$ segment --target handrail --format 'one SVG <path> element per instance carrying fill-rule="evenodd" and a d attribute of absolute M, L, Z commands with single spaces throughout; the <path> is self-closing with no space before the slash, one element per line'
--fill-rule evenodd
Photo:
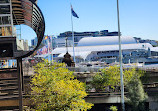
<path fill-rule="evenodd" d="M 22 10 L 23 10 L 24 22 L 18 23 L 19 24 L 14 23 L 14 25 L 24 24 L 32 28 L 35 32 L 37 36 L 38 42 L 36 47 L 31 51 L 27 51 L 23 53 L 22 53 L 18 56 L 15 57 L 18 58 L 22 58 L 30 56 L 39 46 L 43 39 L 45 30 L 45 22 L 44 17 L 40 9 L 33 0 L 21 0 Z M 35 16 L 34 14 L 35 14 L 41 17 L 40 19 Z M 15 8 L 14 9 L 13 7 L 13 12 L 16 11 L 18 10 L 14 10 Z M 28 19 L 28 17 L 29 16 L 32 18 Z M 16 4 L 15 0 L 14 2 L 13 0 L 14 4 Z M 18 16 L 17 17 L 19 16 L 15 14 L 14 16 Z M 37 22 L 32 22 L 35 20 Z M 28 7 L 25 6 L 29 6 L 29 10 Z"/>

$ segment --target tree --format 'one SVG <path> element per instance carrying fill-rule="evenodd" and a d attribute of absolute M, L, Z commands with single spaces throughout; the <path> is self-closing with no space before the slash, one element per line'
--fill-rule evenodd
<path fill-rule="evenodd" d="M 143 86 L 141 82 L 140 77 L 142 77 L 144 75 L 144 71 L 140 70 L 136 70 L 135 68 L 131 68 L 127 69 L 124 69 L 123 74 L 125 88 L 126 88 L 128 93 L 127 94 L 126 96 L 127 102 L 128 103 L 132 106 L 132 111 L 145 111 L 144 103 L 147 98 L 147 94 L 144 91 Z M 115 66 L 110 66 L 110 67 L 103 69 L 101 69 L 99 73 L 94 76 L 92 82 L 91 82 L 93 87 L 97 90 L 95 91 L 99 91 L 99 89 L 103 90 L 105 87 L 110 86 L 114 89 L 115 89 L 115 86 L 120 86 L 120 71 L 119 67 Z"/>
<path fill-rule="evenodd" d="M 110 110 L 113 111 L 117 111 L 117 109 L 118 111 L 117 106 L 112 106 L 114 105 L 110 106 Z"/>
<path fill-rule="evenodd" d="M 99 89 L 102 90 L 106 87 L 109 86 L 111 86 L 114 90 L 115 88 L 115 86 L 120 86 L 120 68 L 117 66 L 112 66 L 102 69 L 99 70 L 101 71 L 94 76 L 93 77 L 91 83 L 94 88 L 98 91 Z M 138 71 L 137 72 L 135 68 L 131 68 L 129 69 L 124 69 L 123 75 L 125 76 L 123 76 L 124 80 L 124 81 L 125 86 L 132 78 L 133 77 L 139 78 L 143 75 L 143 71 L 140 70 Z"/>
<path fill-rule="evenodd" d="M 143 86 L 139 78 L 135 78 L 131 79 L 126 86 L 127 92 L 128 90 L 127 97 L 128 100 L 126 101 L 132 106 L 132 110 L 137 111 L 146 111 L 144 103 L 147 98 L 147 95 L 144 91 Z"/>
<path fill-rule="evenodd" d="M 53 63 L 53 65 L 45 61 L 45 62 L 37 64 L 35 68 L 35 73 L 36 73 L 33 77 L 31 82 L 32 96 L 32 100 L 34 101 L 35 107 L 36 110 L 47 111 L 86 111 L 87 109 L 91 109 L 91 108 L 93 104 L 85 102 L 84 97 L 88 95 L 87 94 L 85 91 L 85 84 L 81 82 L 74 78 L 73 72 L 69 71 L 65 66 L 64 64 L 60 63 Z"/>

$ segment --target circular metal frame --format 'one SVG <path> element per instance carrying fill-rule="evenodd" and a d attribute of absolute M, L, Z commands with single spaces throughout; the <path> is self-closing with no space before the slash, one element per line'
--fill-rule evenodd
<path fill-rule="evenodd" d="M 37 5 L 34 0 L 12 0 L 13 8 L 12 7 L 13 13 L 13 17 L 14 25 L 17 25 L 24 24 L 32 28 L 35 32 L 37 36 L 38 41 L 36 47 L 31 51 L 24 51 L 16 58 L 22 58 L 27 57 L 34 53 L 34 51 L 38 48 L 42 41 L 44 36 L 45 28 L 45 22 L 44 17 L 40 9 Z"/>

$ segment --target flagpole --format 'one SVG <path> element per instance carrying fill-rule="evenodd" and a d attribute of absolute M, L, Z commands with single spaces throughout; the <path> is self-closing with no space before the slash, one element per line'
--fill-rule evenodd
<path fill-rule="evenodd" d="M 51 60 L 53 64 L 53 53 L 52 55 L 53 48 L 52 44 L 53 40 L 52 41 L 53 37 L 53 36 L 49 39 L 51 39 L 51 52 L 50 56 L 51 54 Z"/>
<path fill-rule="evenodd" d="M 76 63 L 75 56 L 74 43 L 74 36 L 73 25 L 72 12 L 71 15 L 71 21 L 72 29 L 72 33 L 73 45 L 73 59 L 74 63 Z M 71 3 L 70 6 L 71 8 Z"/>
<path fill-rule="evenodd" d="M 48 48 L 48 63 L 49 61 L 49 38 L 47 38 L 47 42 Z M 47 35 L 47 37 L 48 37 L 48 36 Z"/>
<path fill-rule="evenodd" d="M 125 111 L 124 96 L 124 89 L 123 76 L 123 69 L 122 56 L 121 43 L 120 30 L 120 26 L 119 13 L 119 0 L 117 0 L 117 11 L 118 25 L 118 30 L 119 44 L 119 56 L 120 68 L 120 72 L 121 86 L 121 99 L 122 107 L 122 111 Z"/>

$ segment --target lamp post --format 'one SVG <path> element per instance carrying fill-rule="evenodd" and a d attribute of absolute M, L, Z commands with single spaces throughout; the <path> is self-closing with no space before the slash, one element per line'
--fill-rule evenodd
<path fill-rule="evenodd" d="M 65 38 L 66 42 L 66 54 L 68 51 L 68 47 L 67 43 L 68 37 Z"/>
<path fill-rule="evenodd" d="M 123 70 L 122 57 L 121 43 L 121 39 L 120 34 L 121 36 L 120 31 L 120 26 L 119 13 L 119 0 L 117 0 L 117 11 L 118 25 L 118 31 L 119 45 L 119 56 L 120 68 L 120 72 L 121 86 L 121 101 L 122 107 L 122 111 L 125 111 L 124 96 L 124 89 L 123 76 Z"/>

